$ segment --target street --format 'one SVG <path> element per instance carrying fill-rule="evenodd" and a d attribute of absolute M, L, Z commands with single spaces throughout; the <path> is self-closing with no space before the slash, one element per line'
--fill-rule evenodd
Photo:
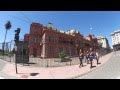
<path fill-rule="evenodd" d="M 110 59 L 102 66 L 95 70 L 89 73 L 79 77 L 75 78 L 76 79 L 120 79 L 120 51 L 118 51 L 114 52 L 114 53 Z"/>

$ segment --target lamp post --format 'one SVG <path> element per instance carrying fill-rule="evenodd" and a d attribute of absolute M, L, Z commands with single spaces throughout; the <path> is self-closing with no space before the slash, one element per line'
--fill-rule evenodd
<path fill-rule="evenodd" d="M 17 64 L 17 59 L 16 61 L 17 57 L 16 59 L 17 55 L 16 57 L 17 53 L 17 45 L 15 45 L 15 65 L 16 75 L 18 73 Z"/>
<path fill-rule="evenodd" d="M 18 48 L 19 38 L 20 28 L 17 28 L 17 30 L 15 30 L 15 35 L 14 39 L 15 43 L 15 62 L 16 74 L 18 73 L 17 68 L 17 61 L 18 57 L 16 56 L 20 53 L 18 53 Z"/>

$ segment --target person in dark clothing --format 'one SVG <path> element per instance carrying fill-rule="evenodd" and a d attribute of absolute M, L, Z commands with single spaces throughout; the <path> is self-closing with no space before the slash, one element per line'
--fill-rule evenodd
<path fill-rule="evenodd" d="M 89 56 L 90 62 L 91 66 L 90 64 L 90 70 L 93 66 L 92 65 L 92 62 L 94 58 L 94 53 L 92 48 L 90 48 Z"/>
<path fill-rule="evenodd" d="M 89 51 L 87 51 L 86 54 L 86 61 L 88 65 L 89 63 Z"/>
<path fill-rule="evenodd" d="M 84 50 L 80 49 L 79 57 L 80 63 L 79 67 L 81 67 L 82 66 L 83 68 L 83 62 L 84 56 L 83 51 Z"/>

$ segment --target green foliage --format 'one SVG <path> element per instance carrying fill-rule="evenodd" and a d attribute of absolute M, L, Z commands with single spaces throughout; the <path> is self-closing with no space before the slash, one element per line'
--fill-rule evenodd
<path fill-rule="evenodd" d="M 12 26 L 10 21 L 7 21 L 7 23 L 5 25 L 6 30 L 9 30 Z"/>
<path fill-rule="evenodd" d="M 60 59 L 61 59 L 61 61 L 65 59 L 66 56 L 64 52 L 61 52 L 58 54 Z"/>

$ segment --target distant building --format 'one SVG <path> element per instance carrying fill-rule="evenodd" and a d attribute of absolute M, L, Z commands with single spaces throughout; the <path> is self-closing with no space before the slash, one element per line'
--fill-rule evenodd
<path fill-rule="evenodd" d="M 112 41 L 113 49 L 116 50 L 120 50 L 120 30 L 116 30 L 118 31 L 113 31 L 115 32 L 111 33 Z"/>
<path fill-rule="evenodd" d="M 97 38 L 98 42 L 101 46 L 103 48 L 111 49 L 110 48 L 110 46 L 107 38 L 102 36 L 98 36 Z"/>
<path fill-rule="evenodd" d="M 58 57 L 58 53 L 62 51 L 68 56 L 78 56 L 80 48 L 85 49 L 83 50 L 87 50 L 91 47 L 95 48 L 99 48 L 98 41 L 97 43 L 97 38 L 93 35 L 84 36 L 78 31 L 74 29 L 69 30 L 65 32 L 66 31 L 56 29 L 52 24 L 53 23 L 48 23 L 48 25 L 46 26 L 41 25 L 43 24 L 37 23 L 32 23 L 30 26 L 30 32 L 29 34 L 25 34 L 24 39 L 24 41 L 28 41 L 29 55 L 32 57 L 50 58 L 54 58 Z"/>

